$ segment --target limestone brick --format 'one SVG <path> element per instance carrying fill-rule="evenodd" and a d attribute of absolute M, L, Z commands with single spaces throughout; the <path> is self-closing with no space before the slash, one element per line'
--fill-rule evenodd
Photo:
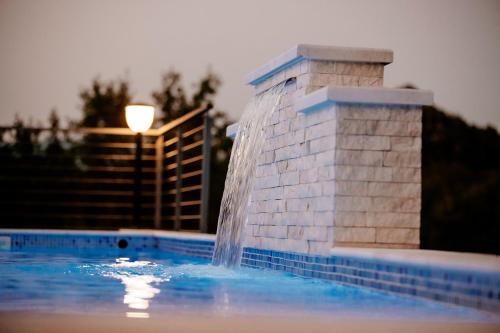
<path fill-rule="evenodd" d="M 299 173 L 298 171 L 294 171 L 292 172 L 284 172 L 279 175 L 279 178 L 277 177 L 274 178 L 279 179 L 279 185 L 295 185 L 299 184 Z"/>
<path fill-rule="evenodd" d="M 396 167 L 392 169 L 392 180 L 396 182 L 415 182 L 420 183 L 421 181 L 421 169 L 417 167 L 411 168 L 400 167 Z"/>
<path fill-rule="evenodd" d="M 375 77 L 360 77 L 358 82 L 359 84 L 359 86 L 368 86 L 379 87 L 383 85 L 383 78 Z"/>
<path fill-rule="evenodd" d="M 276 249 L 288 251 L 293 252 L 304 253 L 308 253 L 309 249 L 308 241 L 306 240 L 301 240 L 287 239 L 286 242 L 283 242 L 282 247 Z"/>
<path fill-rule="evenodd" d="M 308 61 L 309 66 L 308 70 L 313 73 L 333 73 L 334 71 L 334 62 L 328 61 Z"/>
<path fill-rule="evenodd" d="M 322 185 L 323 189 L 322 190 L 322 194 L 325 196 L 335 195 L 336 193 L 336 184 L 334 180 L 330 181 L 322 181 Z"/>
<path fill-rule="evenodd" d="M 335 177 L 335 170 L 334 166 L 322 166 L 318 167 L 318 180 L 321 181 L 333 180 Z"/>
<path fill-rule="evenodd" d="M 409 151 L 413 151 L 420 152 L 421 150 L 421 139 L 418 137 L 402 137 L 397 136 L 393 137 L 390 137 L 390 149 L 393 151 L 404 152 Z"/>
<path fill-rule="evenodd" d="M 419 244 L 419 229 L 413 228 L 376 228 L 376 241 L 379 243 L 405 244 Z"/>
<path fill-rule="evenodd" d="M 360 135 L 338 135 L 337 138 L 338 148 L 348 150 L 362 150 L 364 145 L 364 136 Z"/>
<path fill-rule="evenodd" d="M 336 123 L 334 120 L 330 120 L 321 123 L 306 127 L 305 138 L 306 140 L 310 140 L 322 137 L 332 135 L 330 134 L 335 133 Z"/>
<path fill-rule="evenodd" d="M 288 239 L 291 239 L 300 240 L 304 239 L 304 227 L 302 226 L 288 226 Z"/>
<path fill-rule="evenodd" d="M 335 157 L 335 165 L 345 165 L 368 166 L 382 166 L 384 159 L 383 152 L 377 151 L 370 151 L 362 150 L 364 151 L 341 150 L 337 150 Z"/>
<path fill-rule="evenodd" d="M 332 226 L 333 224 L 334 219 L 334 215 L 333 211 L 327 212 L 329 211 L 325 212 L 314 212 L 313 215 L 313 223 L 310 223 L 319 226 Z"/>
<path fill-rule="evenodd" d="M 277 166 L 275 164 L 271 164 L 269 165 L 257 165 L 255 173 L 256 177 L 262 177 L 266 176 L 277 175 L 278 174 L 277 170 Z"/>
<path fill-rule="evenodd" d="M 422 122 L 422 110 L 420 107 L 410 106 L 401 106 L 397 107 L 385 107 L 390 113 L 389 120 L 397 121 Z"/>
<path fill-rule="evenodd" d="M 363 227 L 368 226 L 367 217 L 367 212 L 344 212 L 340 211 L 335 213 L 335 226 L 344 227 Z"/>
<path fill-rule="evenodd" d="M 363 149 L 368 150 L 387 150 L 391 149 L 391 138 L 386 136 L 369 136 L 365 135 L 367 136 L 363 136 Z"/>
<path fill-rule="evenodd" d="M 411 135 L 408 126 L 409 122 L 393 121 L 378 121 L 368 120 L 367 123 L 367 130 L 366 134 L 373 135 L 399 136 L 407 136 Z"/>
<path fill-rule="evenodd" d="M 274 225 L 272 226 L 260 226 L 259 229 L 259 233 L 266 237 L 277 238 L 287 238 L 287 226 L 278 226 Z"/>
<path fill-rule="evenodd" d="M 282 199 L 283 197 L 283 187 L 274 187 L 272 188 L 266 188 L 258 190 L 254 190 L 252 193 L 252 198 L 255 200 L 264 200 L 262 201 L 277 199 Z"/>
<path fill-rule="evenodd" d="M 306 183 L 313 183 L 318 181 L 318 168 L 310 168 L 312 169 L 304 170 L 300 171 L 300 182 L 301 184 Z"/>
<path fill-rule="evenodd" d="M 302 211 L 300 212 L 287 212 L 283 214 L 284 219 L 286 224 L 289 225 L 296 225 L 300 226 L 307 225 L 321 225 L 323 224 L 318 224 L 316 220 L 315 219 L 315 214 L 319 214 L 311 211 Z M 333 212 L 332 214 L 332 219 L 330 222 L 330 226 L 333 220 Z"/>
<path fill-rule="evenodd" d="M 308 240 L 308 243 L 309 253 L 312 253 L 322 255 L 329 255 L 331 247 L 331 242 L 327 242 L 317 241 Z M 332 236 L 328 236 L 333 239 L 333 227 L 332 230 Z"/>
<path fill-rule="evenodd" d="M 353 166 L 349 165 L 343 166 L 338 164 L 335 168 L 335 175 L 336 179 L 341 180 L 366 181 L 392 181 L 392 168 L 386 167 Z"/>
<path fill-rule="evenodd" d="M 334 227 L 334 240 L 340 242 L 363 242 L 368 243 L 372 242 L 374 243 L 376 239 L 376 228 L 358 227 Z"/>
<path fill-rule="evenodd" d="M 420 225 L 420 214 L 416 213 L 400 213 L 387 212 L 383 213 L 367 213 L 365 217 L 366 225 L 373 227 L 389 227 L 412 228 L 418 228 Z"/>
<path fill-rule="evenodd" d="M 280 185 L 280 182 L 278 177 L 274 176 L 267 176 L 265 177 L 255 178 L 254 185 L 254 189 L 262 189 L 276 187 Z"/>
<path fill-rule="evenodd" d="M 330 120 L 335 120 L 336 118 L 335 108 L 326 108 L 318 111 L 309 113 L 305 116 L 305 125 L 309 127 L 310 126 L 323 123 Z M 336 127 L 332 127 L 329 132 L 330 133 L 334 133 Z"/>
<path fill-rule="evenodd" d="M 391 120 L 391 109 L 386 108 L 382 106 L 370 106 L 358 104 L 345 104 L 337 107 L 337 117 L 342 120 L 346 119 L 363 120 Z"/>
<path fill-rule="evenodd" d="M 353 120 L 350 119 L 346 120 L 338 120 L 337 125 L 337 133 L 340 134 L 351 134 L 355 135 L 355 134 L 359 135 L 366 134 L 367 132 L 367 121 L 363 120 Z"/>
<path fill-rule="evenodd" d="M 369 211 L 373 209 L 373 201 L 371 197 L 355 196 L 344 196 L 336 195 L 336 211 L 364 212 Z"/>
<path fill-rule="evenodd" d="M 403 198 L 408 197 L 412 198 L 416 197 L 420 197 L 421 189 L 420 184 L 414 183 L 402 183 L 380 182 L 369 182 L 367 186 L 367 195 L 377 197 L 398 197 Z"/>
<path fill-rule="evenodd" d="M 334 150 L 329 150 L 327 151 L 321 152 L 317 154 L 311 156 L 315 156 L 315 162 L 318 167 L 325 166 L 333 165 L 335 162 L 335 155 L 336 155 Z M 311 165 L 306 169 L 309 169 L 315 165 Z"/>
<path fill-rule="evenodd" d="M 420 198 L 400 198 L 378 197 L 373 197 L 372 199 L 374 211 L 381 212 L 391 212 L 414 213 L 420 213 L 421 202 Z"/>
<path fill-rule="evenodd" d="M 302 156 L 294 161 L 297 170 L 306 170 L 314 167 L 317 165 L 333 165 L 334 157 L 334 152 L 324 152 L 314 155 L 310 155 Z"/>
<path fill-rule="evenodd" d="M 288 120 L 284 120 L 280 122 L 277 122 L 274 126 L 273 132 L 274 136 L 282 135 L 283 134 L 288 133 L 288 132 L 290 128 L 290 121 Z"/>
<path fill-rule="evenodd" d="M 296 212 L 307 211 L 310 209 L 311 205 L 311 199 L 299 198 L 301 199 L 286 199 L 286 210 L 287 212 L 291 212 L 295 211 Z"/>
<path fill-rule="evenodd" d="M 335 208 L 335 200 L 333 195 L 331 196 L 324 196 L 318 197 L 313 199 L 311 203 L 312 207 L 313 210 L 317 212 L 326 211 L 333 211 Z"/>
<path fill-rule="evenodd" d="M 329 150 L 333 150 L 335 148 L 336 144 L 336 138 L 333 134 L 333 136 L 329 136 L 323 137 L 316 139 L 311 140 L 309 144 L 309 153 L 313 154 Z"/>
<path fill-rule="evenodd" d="M 421 167 L 421 155 L 420 151 L 409 151 L 395 152 L 391 151 L 385 153 L 383 159 L 383 166 L 400 167 Z"/>
<path fill-rule="evenodd" d="M 368 194 L 368 185 L 369 183 L 365 181 L 340 181 L 340 180 L 336 182 L 336 194 L 340 195 L 355 196 L 367 196 Z"/>
<path fill-rule="evenodd" d="M 408 125 L 408 134 L 412 136 L 416 136 L 421 137 L 422 133 L 422 122 L 409 122 Z"/>

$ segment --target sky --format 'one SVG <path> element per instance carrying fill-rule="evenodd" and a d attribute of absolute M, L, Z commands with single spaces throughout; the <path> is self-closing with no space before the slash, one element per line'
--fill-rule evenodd
<path fill-rule="evenodd" d="M 81 118 L 79 94 L 96 76 L 106 81 L 124 77 L 130 81 L 134 99 L 152 103 L 151 92 L 160 86 L 161 74 L 172 67 L 182 73 L 187 87 L 204 75 L 209 67 L 222 78 L 223 84 L 216 100 L 216 108 L 227 112 L 236 121 L 253 92 L 244 82 L 244 75 L 298 43 L 361 47 L 386 48 L 394 50 L 394 62 L 386 67 L 384 86 L 396 87 L 409 83 L 434 92 L 436 105 L 479 126 L 491 125 L 500 130 L 500 0 L 386 0 L 346 1 L 324 0 L 250 0 L 170 1 L 142 0 L 138 1 L 84 0 L 0 0 L 0 125 L 11 124 L 16 113 L 36 124 L 40 121 L 45 122 L 51 109 L 56 108 L 64 120 Z"/>

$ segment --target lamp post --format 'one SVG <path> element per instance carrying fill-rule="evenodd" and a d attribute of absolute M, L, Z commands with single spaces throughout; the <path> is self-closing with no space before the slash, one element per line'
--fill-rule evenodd
<path fill-rule="evenodd" d="M 133 222 L 135 227 L 140 226 L 141 214 L 141 205 L 142 197 L 141 199 L 142 175 L 142 133 L 148 130 L 152 124 L 154 116 L 154 107 L 149 105 L 140 104 L 126 105 L 125 111 L 127 124 L 132 131 L 136 133 L 135 138 L 135 154 L 134 179 Z"/>

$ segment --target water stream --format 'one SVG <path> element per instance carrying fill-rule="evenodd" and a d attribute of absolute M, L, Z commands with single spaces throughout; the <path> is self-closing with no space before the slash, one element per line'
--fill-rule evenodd
<path fill-rule="evenodd" d="M 265 139 L 264 132 L 264 126 L 277 108 L 285 90 L 285 83 L 281 83 L 254 97 L 247 106 L 239 122 L 239 126 L 232 149 L 218 221 L 218 227 L 213 259 L 213 265 L 223 265 L 227 267 L 239 267 L 242 252 L 243 232 L 247 217 L 247 212 L 250 200 L 250 195 L 253 185 L 256 163 L 260 156 Z"/>

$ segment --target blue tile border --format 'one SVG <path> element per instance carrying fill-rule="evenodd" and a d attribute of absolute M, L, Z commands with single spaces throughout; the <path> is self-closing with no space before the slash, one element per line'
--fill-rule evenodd
<path fill-rule="evenodd" d="M 369 258 L 341 256 L 319 256 L 251 248 L 243 249 L 242 266 L 255 268 L 279 270 L 307 278 L 317 278 L 354 286 L 359 286 L 379 291 L 434 300 L 447 303 L 477 308 L 500 313 L 500 274 L 495 272 L 482 272 L 470 270 L 439 267 L 413 263 L 391 261 Z"/>
<path fill-rule="evenodd" d="M 348 285 L 367 288 L 383 292 L 428 299 L 500 313 L 500 272 L 486 272 L 426 265 L 414 263 L 390 261 L 366 257 L 332 256 L 320 256 L 245 247 L 243 250 L 241 266 L 259 269 L 269 269 L 287 272 L 297 276 L 322 279 Z M 10 237 L 11 250 L 19 250 L 33 248 L 76 248 L 80 249 L 91 248 L 116 249 L 120 240 L 125 239 L 128 243 L 128 249 L 139 250 L 157 249 L 198 258 L 211 259 L 215 241 L 208 239 L 198 239 L 186 237 L 177 237 L 173 235 L 141 234 L 118 232 L 75 232 L 53 233 L 49 231 L 27 233 L 20 231 L 13 232 L 0 230 L 0 237 Z"/>
<path fill-rule="evenodd" d="M 42 232 L 38 233 L 34 232 L 25 233 L 21 232 L 2 232 L 0 229 L 0 237 L 10 237 L 10 245 L 12 250 L 20 250 L 34 248 L 40 248 L 93 249 L 97 248 L 110 249 L 117 249 L 119 240 L 127 240 L 127 250 L 139 250 L 157 249 L 200 258 L 209 259 L 212 257 L 214 242 L 210 240 L 205 240 L 148 235 L 129 234 L 120 232 L 108 232 L 104 234 L 94 233 L 76 232 L 58 233 Z"/>

